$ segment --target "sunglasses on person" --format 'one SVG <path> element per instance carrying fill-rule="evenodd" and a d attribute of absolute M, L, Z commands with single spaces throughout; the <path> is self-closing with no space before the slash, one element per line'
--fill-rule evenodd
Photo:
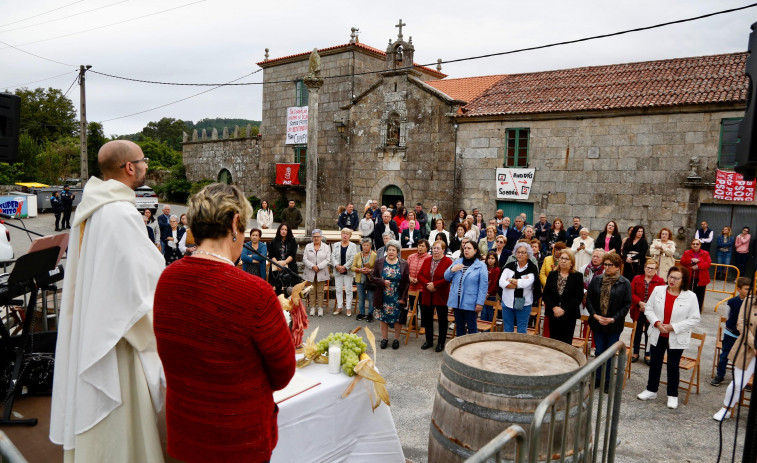
<path fill-rule="evenodd" d="M 603 266 L 608 267 L 615 267 L 617 266 L 613 263 L 609 262 L 605 262 L 604 264 L 603 262 Z"/>

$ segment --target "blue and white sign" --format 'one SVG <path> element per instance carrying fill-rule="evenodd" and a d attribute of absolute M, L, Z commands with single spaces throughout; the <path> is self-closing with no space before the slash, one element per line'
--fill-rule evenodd
<path fill-rule="evenodd" d="M 28 205 L 25 196 L 17 196 L 13 195 L 11 196 L 0 196 L 0 212 L 19 218 L 28 218 Z"/>

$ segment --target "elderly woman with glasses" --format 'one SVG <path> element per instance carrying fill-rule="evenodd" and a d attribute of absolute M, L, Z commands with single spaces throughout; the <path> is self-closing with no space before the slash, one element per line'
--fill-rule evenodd
<path fill-rule="evenodd" d="M 580 306 L 583 300 L 584 291 L 582 274 L 576 271 L 574 255 L 570 249 L 564 249 L 560 254 L 556 269 L 549 273 L 543 293 L 543 299 L 545 307 L 545 313 L 549 320 L 550 331 L 549 337 L 572 345 L 576 321 L 580 316 Z"/>
<path fill-rule="evenodd" d="M 401 325 L 398 321 L 400 314 L 400 306 L 404 306 L 406 302 L 409 283 L 409 271 L 407 262 L 399 257 L 401 250 L 400 242 L 391 239 L 386 245 L 386 257 L 377 259 L 371 278 L 376 288 L 374 294 L 374 317 L 379 319 L 382 338 L 380 345 L 381 349 L 386 349 L 388 345 L 388 334 L 389 328 L 393 328 L 394 332 L 393 349 L 398 349 L 400 345 L 399 340 Z"/>
<path fill-rule="evenodd" d="M 597 357 L 619 340 L 621 334 L 624 328 L 624 320 L 630 309 L 632 298 L 631 284 L 620 272 L 622 261 L 621 255 L 613 251 L 604 254 L 603 261 L 604 273 L 596 276 L 591 280 L 586 296 L 586 308 L 589 313 L 589 324 L 591 328 L 596 346 L 595 353 Z M 611 364 L 609 360 L 606 366 L 606 376 L 605 391 L 608 391 Z M 600 385 L 601 375 L 597 374 L 595 385 Z"/>
<path fill-rule="evenodd" d="M 638 275 L 631 281 L 632 293 L 632 303 L 630 311 L 631 317 L 636 324 L 636 330 L 633 342 L 633 349 L 632 362 L 637 362 L 639 359 L 640 346 L 642 335 L 645 337 L 645 344 L 648 350 L 649 346 L 647 331 L 649 324 L 647 318 L 643 315 L 646 309 L 646 304 L 653 290 L 658 286 L 665 285 L 665 280 L 658 275 L 658 264 L 655 259 L 651 258 L 645 262 L 644 275 Z M 650 358 L 645 353 L 645 361 L 648 365 Z"/>
<path fill-rule="evenodd" d="M 346 227 L 341 229 L 341 241 L 332 245 L 333 248 L 331 257 L 334 270 L 334 277 L 336 290 L 337 306 L 332 315 L 339 315 L 346 307 L 346 316 L 351 317 L 352 297 L 352 285 L 354 277 L 354 273 L 351 268 L 354 258 L 359 252 L 356 245 L 350 241 L 352 230 Z M 346 293 L 346 305 L 344 305 L 344 293 Z"/>
<path fill-rule="evenodd" d="M 311 233 L 312 241 L 306 245 L 303 254 L 302 261 L 304 266 L 303 273 L 303 279 L 309 282 L 314 287 L 308 294 L 308 305 L 310 308 L 310 316 L 314 316 L 317 310 L 318 317 L 322 317 L 324 309 L 326 305 L 324 301 L 324 288 L 330 277 L 328 268 L 331 261 L 331 254 L 328 245 L 322 243 L 322 231 L 319 229 L 313 229 Z"/>
<path fill-rule="evenodd" d="M 709 268 L 711 265 L 711 259 L 708 251 L 701 250 L 702 244 L 700 240 L 695 238 L 691 242 L 691 248 L 685 251 L 680 260 L 680 265 L 688 270 L 690 275 L 690 284 L 685 289 L 693 291 L 697 298 L 699 305 L 699 312 L 702 312 L 705 296 L 706 287 L 710 283 Z"/>
<path fill-rule="evenodd" d="M 512 250 L 516 260 L 506 265 L 498 283 L 502 290 L 502 315 L 504 332 L 512 332 L 516 325 L 518 333 L 526 333 L 532 305 L 541 298 L 541 284 L 539 280 L 539 271 L 536 264 L 531 261 L 533 251 L 529 243 L 517 242 Z"/>
<path fill-rule="evenodd" d="M 266 282 L 237 268 L 234 264 L 242 252 L 245 228 L 253 210 L 241 190 L 234 186 L 216 183 L 207 186 L 189 200 L 188 221 L 197 243 L 195 253 L 168 266 L 159 279 L 155 292 L 153 325 L 159 354 L 165 372 L 166 386 L 167 453 L 180 461 L 268 461 L 277 442 L 277 410 L 272 392 L 285 388 L 295 373 L 295 353 L 291 335 L 275 293 Z"/>
<path fill-rule="evenodd" d="M 370 281 L 370 277 L 377 258 L 376 252 L 372 251 L 372 239 L 366 237 L 361 239 L 361 252 L 355 255 L 352 265 L 352 270 L 355 275 L 355 279 L 358 297 L 358 314 L 355 319 L 359 321 L 365 319 L 369 322 L 373 322 L 373 307 L 374 287 Z M 368 310 L 366 311 L 365 306 L 367 300 L 368 304 Z"/>
<path fill-rule="evenodd" d="M 683 351 L 689 346 L 692 330 L 700 323 L 700 314 L 696 297 L 692 292 L 687 290 L 689 275 L 685 268 L 675 266 L 668 269 L 667 286 L 659 286 L 652 291 L 644 313 L 651 326 L 650 341 L 652 347 L 648 381 L 646 389 L 636 397 L 641 400 L 652 400 L 657 398 L 663 359 L 667 353 L 667 407 L 675 410 L 678 406 L 679 365 Z"/>

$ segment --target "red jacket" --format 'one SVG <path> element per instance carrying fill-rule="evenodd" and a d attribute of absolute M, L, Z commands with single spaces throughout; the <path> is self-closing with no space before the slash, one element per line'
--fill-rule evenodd
<path fill-rule="evenodd" d="M 501 271 L 499 267 L 495 265 L 494 267 L 488 269 L 488 286 L 487 297 L 494 297 L 497 295 L 499 287 L 499 279 Z"/>
<path fill-rule="evenodd" d="M 418 275 L 418 280 L 422 283 L 423 287 L 421 295 L 421 304 L 426 306 L 431 305 L 437 305 L 446 306 L 449 294 L 450 281 L 445 280 L 444 275 L 446 269 L 452 265 L 452 261 L 449 257 L 445 256 L 440 261 L 433 276 L 430 275 L 431 265 L 433 258 L 429 258 L 424 261 Z M 429 282 L 433 283 L 436 290 L 432 293 L 425 287 Z"/>
<path fill-rule="evenodd" d="M 644 301 L 645 285 L 645 274 L 635 276 L 631 283 L 632 295 L 632 304 L 630 310 L 630 314 L 633 321 L 637 321 L 640 314 L 639 302 Z M 649 285 L 647 296 L 651 295 L 652 292 L 655 287 L 666 285 L 665 279 L 655 274 Z"/>
<path fill-rule="evenodd" d="M 711 259 L 709 253 L 703 250 L 699 252 L 699 260 L 697 272 L 698 281 L 697 286 L 706 286 L 710 283 L 709 268 L 711 265 Z M 690 249 L 685 251 L 680 260 L 681 265 L 687 268 L 691 274 L 691 279 L 694 280 L 694 271 L 692 268 L 692 259 L 694 255 L 693 251 Z"/>

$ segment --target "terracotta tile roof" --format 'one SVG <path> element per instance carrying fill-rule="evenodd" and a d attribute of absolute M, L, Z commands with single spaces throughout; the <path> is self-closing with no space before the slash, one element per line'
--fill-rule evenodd
<path fill-rule="evenodd" d="M 429 85 L 457 100 L 469 102 L 486 90 L 506 75 L 500 75 L 482 76 L 476 77 L 449 79 L 425 82 Z"/>
<path fill-rule="evenodd" d="M 358 48 L 381 57 L 386 57 L 386 52 L 359 42 L 354 44 L 349 43 L 318 49 L 319 54 L 323 55 L 327 52 L 348 50 L 352 45 Z M 294 58 L 301 58 L 308 57 L 313 50 L 272 59 L 266 60 L 256 63 L 259 66 L 265 68 L 275 64 L 280 61 L 291 60 Z M 447 75 L 429 67 L 422 66 L 415 64 L 417 69 L 425 73 L 441 79 L 447 76 Z"/>
<path fill-rule="evenodd" d="M 741 52 L 728 54 L 580 68 L 533 73 L 506 75 L 462 108 L 465 117 L 492 115 L 525 114 L 658 107 L 697 104 L 746 102 L 748 82 L 744 72 L 747 53 Z"/>

